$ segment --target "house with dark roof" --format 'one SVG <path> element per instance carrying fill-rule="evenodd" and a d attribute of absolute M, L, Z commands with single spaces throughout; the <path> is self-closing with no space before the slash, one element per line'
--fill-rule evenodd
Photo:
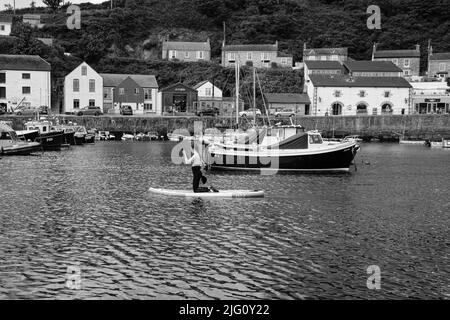
<path fill-rule="evenodd" d="M 374 44 L 373 48 L 372 57 L 372 61 L 390 61 L 403 70 L 404 77 L 420 76 L 420 55 L 421 57 L 420 49 L 420 45 L 416 45 L 415 50 L 377 50 L 377 44 Z"/>
<path fill-rule="evenodd" d="M 412 87 L 410 83 L 402 77 L 355 77 L 347 74 L 343 75 L 324 75 L 314 74 L 310 76 L 310 81 L 307 85 L 308 89 L 308 94 L 311 101 L 311 114 L 319 116 L 373 115 L 392 114 L 408 114 L 412 112 Z"/>
<path fill-rule="evenodd" d="M 123 74 L 113 74 L 101 73 L 100 75 L 103 79 L 103 104 L 104 112 L 111 113 L 120 113 L 123 106 L 131 106 L 134 114 L 162 114 L 161 106 L 158 97 L 158 85 L 155 75 Z"/>
<path fill-rule="evenodd" d="M 0 108 L 5 109 L 12 110 L 20 106 L 38 107 L 41 106 L 51 106 L 51 65 L 39 56 L 35 55 L 6 55 L 0 54 Z"/>
<path fill-rule="evenodd" d="M 303 55 L 303 62 L 310 61 L 337 61 L 342 63 L 348 60 L 348 48 L 307 48 L 307 44 L 304 42 Z"/>
<path fill-rule="evenodd" d="M 167 41 L 162 42 L 162 59 L 167 60 L 176 60 L 188 62 L 203 61 L 211 61 L 211 51 L 210 40 L 209 38 L 204 42 L 189 42 Z"/>
<path fill-rule="evenodd" d="M 310 115 L 310 101 L 309 96 L 305 93 L 267 93 L 263 95 L 268 105 L 270 115 L 271 114 L 276 114 L 276 112 L 281 111 L 292 110 L 293 114 L 300 115 Z"/>
<path fill-rule="evenodd" d="M 308 60 L 304 62 L 304 86 L 303 91 L 307 93 L 307 88 L 306 84 L 310 81 L 309 76 L 312 74 L 327 74 L 329 75 L 344 74 L 345 70 L 342 64 L 338 61 L 329 61 L 331 60 L 324 61 Z"/>
<path fill-rule="evenodd" d="M 195 113 L 197 110 L 198 93 L 197 90 L 180 82 L 175 84 L 174 84 L 160 90 L 162 110 L 169 113 L 173 112 L 180 113 Z"/>
<path fill-rule="evenodd" d="M 292 68 L 293 64 L 293 56 L 279 51 L 278 45 L 278 41 L 274 44 L 253 44 L 227 45 L 223 44 L 222 49 L 222 66 L 227 67 L 234 67 L 237 62 L 241 66 L 247 65 L 258 68 L 269 68 L 273 67 L 288 68 Z"/>
<path fill-rule="evenodd" d="M 0 15 L 0 36 L 9 36 L 11 32 L 12 26 L 12 16 L 8 15 Z"/>
<path fill-rule="evenodd" d="M 399 77 L 403 76 L 403 70 L 390 61 L 348 61 L 343 63 L 347 73 L 355 77 Z"/>
<path fill-rule="evenodd" d="M 450 69 L 450 52 L 446 53 L 433 53 L 432 48 L 431 48 L 428 60 L 428 76 L 431 77 L 436 77 L 440 78 L 445 79 L 449 77 Z"/>

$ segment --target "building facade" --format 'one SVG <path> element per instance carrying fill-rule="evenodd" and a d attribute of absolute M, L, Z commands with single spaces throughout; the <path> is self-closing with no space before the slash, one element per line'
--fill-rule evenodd
<path fill-rule="evenodd" d="M 0 55 L 0 105 L 3 109 L 6 108 L 11 111 L 20 106 L 29 106 L 33 107 L 46 106 L 50 107 L 51 101 L 51 65 L 39 56 L 31 55 Z"/>
<path fill-rule="evenodd" d="M 345 73 L 355 77 L 403 77 L 403 70 L 390 61 L 348 61 L 344 63 Z"/>
<path fill-rule="evenodd" d="M 222 105 L 222 90 L 216 86 L 211 83 L 211 82 L 206 80 L 199 83 L 192 88 L 198 91 L 198 109 L 202 109 L 206 108 L 215 107 L 221 109 Z"/>
<path fill-rule="evenodd" d="M 103 73 L 99 75 L 103 78 L 103 105 L 104 113 L 119 114 L 122 106 L 127 105 L 131 106 L 134 114 L 154 114 L 161 115 L 162 111 L 161 106 L 158 100 L 158 84 L 154 75 L 119 74 L 109 74 Z"/>
<path fill-rule="evenodd" d="M 32 26 L 32 27 L 39 28 L 39 29 L 45 26 L 43 25 L 45 24 L 41 23 L 41 15 L 37 14 L 24 14 L 22 18 L 23 23 L 26 23 Z"/>
<path fill-rule="evenodd" d="M 321 61 L 309 60 L 304 62 L 304 85 L 303 92 L 307 92 L 308 88 L 307 84 L 310 82 L 310 75 L 314 74 L 335 75 L 344 74 L 345 69 L 339 61 Z"/>
<path fill-rule="evenodd" d="M 222 45 L 222 66 L 227 67 L 234 67 L 237 61 L 240 66 L 248 65 L 258 68 L 269 68 L 273 67 L 288 68 L 292 68 L 293 64 L 293 56 L 279 51 L 278 46 L 278 41 L 272 45 L 268 44 L 242 45 Z"/>
<path fill-rule="evenodd" d="M 12 16 L 0 15 L 0 36 L 9 36 L 11 32 L 12 28 Z"/>
<path fill-rule="evenodd" d="M 310 101 L 309 96 L 305 93 L 268 93 L 264 95 L 269 109 L 269 113 L 273 114 L 278 111 L 287 110 L 292 110 L 298 115 L 310 115 Z"/>
<path fill-rule="evenodd" d="M 311 115 L 324 116 L 341 115 L 345 116 L 350 115 L 359 115 L 408 114 L 412 113 L 412 86 L 403 77 L 359 77 L 355 78 L 348 75 L 310 75 L 311 82 L 308 85 L 308 92 L 311 102 Z"/>
<path fill-rule="evenodd" d="M 167 87 L 160 90 L 162 107 L 162 110 L 169 113 L 174 111 L 174 110 L 178 113 L 195 113 L 197 110 L 198 93 L 196 89 L 190 87 L 182 83 L 177 83 Z"/>
<path fill-rule="evenodd" d="M 186 42 L 164 41 L 162 45 L 162 59 L 167 60 L 176 60 L 188 62 L 205 61 L 211 61 L 211 49 L 209 37 L 206 42 Z"/>
<path fill-rule="evenodd" d="M 446 114 L 450 113 L 450 88 L 446 82 L 438 81 L 431 81 L 429 82 L 411 82 L 413 89 L 413 99 L 414 113 L 421 114 Z"/>
<path fill-rule="evenodd" d="M 449 77 L 450 69 L 450 53 L 430 53 L 429 57 L 428 66 L 428 76 L 431 77 L 435 77 L 445 79 Z"/>
<path fill-rule="evenodd" d="M 79 111 L 82 108 L 89 106 L 94 106 L 103 107 L 103 78 L 92 68 L 85 62 L 83 62 L 65 77 L 64 84 L 64 112 L 71 113 Z"/>
<path fill-rule="evenodd" d="M 348 60 L 348 48 L 312 48 L 308 49 L 305 42 L 303 50 L 303 62 L 310 61 L 337 61 L 342 63 Z"/>
<path fill-rule="evenodd" d="M 414 77 L 418 77 L 420 74 L 420 45 L 416 45 L 416 50 L 377 50 L 376 43 L 373 48 L 372 61 L 390 61 L 403 70 L 403 75 L 408 78 Z"/>

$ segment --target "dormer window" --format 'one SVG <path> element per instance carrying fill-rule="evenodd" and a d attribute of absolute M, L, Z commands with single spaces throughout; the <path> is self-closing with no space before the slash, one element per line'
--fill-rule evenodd
<path fill-rule="evenodd" d="M 87 75 L 87 67 L 86 66 L 82 66 L 81 71 L 82 75 L 85 76 Z"/>

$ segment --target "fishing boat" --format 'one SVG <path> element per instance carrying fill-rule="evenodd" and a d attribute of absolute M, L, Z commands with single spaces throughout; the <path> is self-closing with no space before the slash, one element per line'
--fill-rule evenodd
<path fill-rule="evenodd" d="M 135 136 L 131 134 L 123 134 L 123 135 L 121 139 L 123 141 L 131 141 L 135 139 Z"/>
<path fill-rule="evenodd" d="M 272 171 L 276 172 L 281 171 L 318 172 L 348 172 L 354 158 L 360 147 L 355 140 L 338 143 L 328 143 L 323 141 L 321 134 L 317 131 L 308 131 L 299 133 L 275 144 L 266 146 L 257 144 L 249 145 L 238 144 L 229 146 L 218 144 L 214 144 L 209 147 L 207 151 L 209 157 L 208 162 L 212 169 L 221 170 L 249 170 Z"/>
<path fill-rule="evenodd" d="M 95 129 L 89 129 L 91 130 L 87 130 L 85 137 L 85 143 L 89 143 L 90 144 L 95 143 Z"/>
<path fill-rule="evenodd" d="M 16 131 L 18 136 L 25 140 L 31 140 L 26 138 L 29 137 L 31 132 L 38 131 L 39 135 L 31 141 L 39 142 L 42 146 L 43 150 L 50 151 L 59 151 L 65 142 L 65 138 L 64 131 L 53 128 L 53 126 L 51 122 L 47 120 L 36 120 L 34 121 L 30 121 L 25 123 L 26 130 L 20 131 Z"/>
<path fill-rule="evenodd" d="M 15 131 L 6 123 L 0 122 L 0 155 L 6 156 L 9 155 L 28 155 L 34 152 L 42 151 L 41 143 L 35 142 L 24 141 L 20 139 Z"/>

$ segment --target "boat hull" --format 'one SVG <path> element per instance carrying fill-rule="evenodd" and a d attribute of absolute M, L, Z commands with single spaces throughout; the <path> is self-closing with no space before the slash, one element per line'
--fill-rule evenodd
<path fill-rule="evenodd" d="M 57 151 L 61 150 L 61 147 L 64 142 L 65 144 L 65 136 L 64 131 L 55 131 L 47 133 L 41 134 L 40 135 L 35 141 L 41 143 L 43 150 L 48 151 Z"/>
<path fill-rule="evenodd" d="M 42 151 L 42 148 L 40 144 L 36 142 L 24 142 L 22 143 L 17 144 L 13 144 L 10 146 L 5 146 L 0 148 L 0 155 L 5 156 L 27 155 L 31 154 L 32 153 Z"/>
<path fill-rule="evenodd" d="M 217 170 L 252 170 L 275 171 L 320 172 L 348 172 L 350 166 L 359 148 L 356 144 L 352 144 L 345 147 L 327 151 L 309 152 L 299 151 L 297 155 L 295 152 L 285 153 L 281 152 L 277 153 L 260 152 L 259 154 L 254 152 L 243 152 L 233 155 L 233 152 L 210 152 L 212 161 L 211 168 Z"/>

